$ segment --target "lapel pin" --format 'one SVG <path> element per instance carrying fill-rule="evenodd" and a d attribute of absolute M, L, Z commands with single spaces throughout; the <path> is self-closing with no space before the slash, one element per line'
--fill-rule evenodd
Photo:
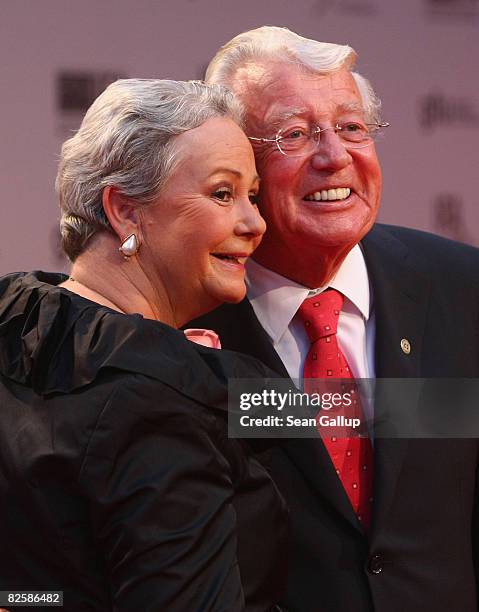
<path fill-rule="evenodd" d="M 400 343 L 402 351 L 407 355 L 410 354 L 411 350 L 411 345 L 409 341 L 407 339 L 403 338 Z"/>

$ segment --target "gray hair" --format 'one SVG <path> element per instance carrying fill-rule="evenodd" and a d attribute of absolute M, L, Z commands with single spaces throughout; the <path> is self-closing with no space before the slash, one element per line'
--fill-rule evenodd
<path fill-rule="evenodd" d="M 205 81 L 209 83 L 219 83 L 228 87 L 234 91 L 234 78 L 239 68 L 248 64 L 274 60 L 300 65 L 310 71 L 321 74 L 327 74 L 343 68 L 350 70 L 358 88 L 367 118 L 372 121 L 380 121 L 380 102 L 368 80 L 358 73 L 352 71 L 356 58 L 356 52 L 350 46 L 316 41 L 305 38 L 286 28 L 273 26 L 265 26 L 239 34 L 222 47 L 211 61 L 206 72 Z"/>
<path fill-rule="evenodd" d="M 218 85 L 207 85 L 198 81 L 185 82 L 168 80 L 138 79 L 126 79 L 114 82 L 97 98 L 87 112 L 77 133 L 63 144 L 56 182 L 56 188 L 60 199 L 61 215 L 60 226 L 63 249 L 72 262 L 82 252 L 90 239 L 99 231 L 112 231 L 102 205 L 102 191 L 107 186 L 116 186 L 122 194 L 130 198 L 138 205 L 147 205 L 156 199 L 173 171 L 178 158 L 174 137 L 199 126 L 211 117 L 228 117 L 242 127 L 242 112 L 232 93 Z"/>

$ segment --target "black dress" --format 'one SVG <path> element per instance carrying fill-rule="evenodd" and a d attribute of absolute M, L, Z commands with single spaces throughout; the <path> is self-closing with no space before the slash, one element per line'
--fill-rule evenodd
<path fill-rule="evenodd" d="M 11 274 L 0 281 L 0 590 L 63 590 L 65 611 L 129 611 L 133 612 L 270 611 L 281 596 L 285 581 L 286 509 L 283 500 L 249 444 L 227 438 L 227 379 L 231 377 L 263 377 L 271 374 L 259 361 L 236 353 L 205 348 L 187 341 L 181 332 L 138 315 L 123 315 L 55 286 L 66 279 L 59 274 Z"/>

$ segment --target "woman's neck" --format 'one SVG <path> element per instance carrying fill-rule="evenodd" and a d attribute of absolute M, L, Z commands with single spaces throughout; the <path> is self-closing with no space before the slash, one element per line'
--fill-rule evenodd
<path fill-rule="evenodd" d="M 118 305 L 96 291 L 92 289 L 72 276 L 71 276 L 60 286 L 85 298 L 112 309 L 125 314 L 125 311 L 121 309 Z"/>
<path fill-rule="evenodd" d="M 85 298 L 112 309 L 125 314 L 139 313 L 146 318 L 161 321 L 173 327 L 178 327 L 167 293 L 163 287 L 154 286 L 134 256 L 128 261 L 118 260 L 117 254 L 111 244 L 103 244 L 99 241 L 76 259 L 71 270 L 70 277 L 61 286 Z"/>

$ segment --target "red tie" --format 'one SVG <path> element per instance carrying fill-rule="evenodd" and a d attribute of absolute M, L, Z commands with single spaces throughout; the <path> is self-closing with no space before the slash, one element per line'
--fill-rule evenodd
<path fill-rule="evenodd" d="M 306 299 L 298 310 L 311 344 L 304 366 L 304 378 L 316 378 L 321 379 L 334 378 L 353 379 L 349 366 L 337 342 L 337 328 L 339 315 L 343 305 L 344 296 L 336 290 L 329 289 L 319 295 Z M 355 512 L 366 529 L 370 527 L 372 506 L 373 462 L 372 447 L 369 437 L 348 437 L 324 436 L 323 441 Z M 363 421 L 363 412 L 357 394 L 356 414 Z"/>

